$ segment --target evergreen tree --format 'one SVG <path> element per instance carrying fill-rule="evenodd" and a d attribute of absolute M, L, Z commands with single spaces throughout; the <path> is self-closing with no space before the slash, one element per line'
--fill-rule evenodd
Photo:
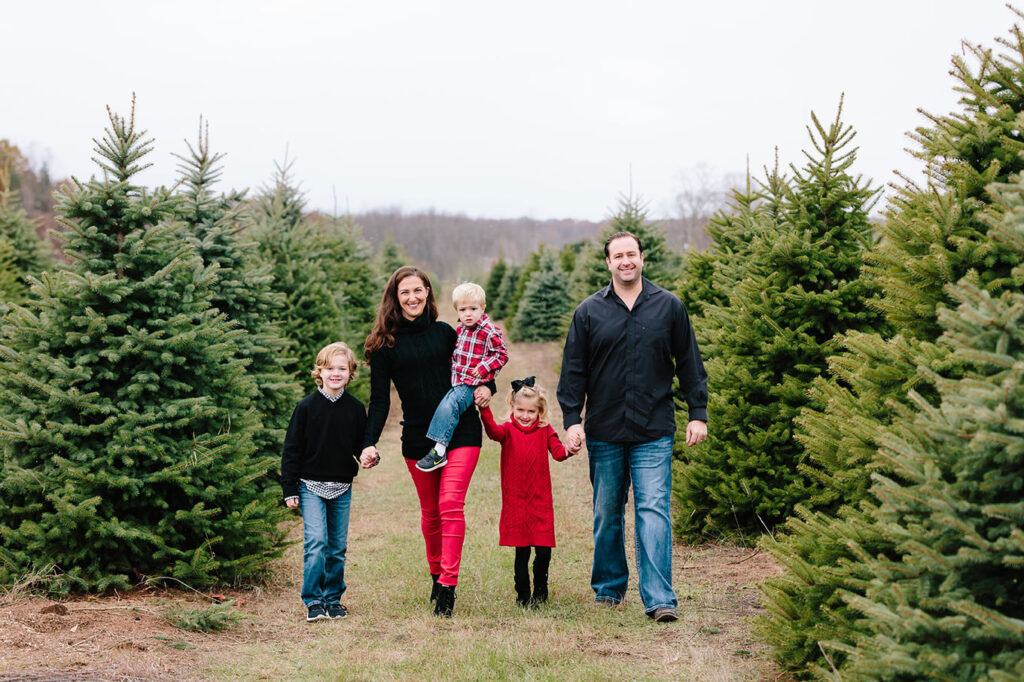
<path fill-rule="evenodd" d="M 270 267 L 259 260 L 256 243 L 242 236 L 243 223 L 240 219 L 241 195 L 237 193 L 217 196 L 212 189 L 221 174 L 221 154 L 211 154 L 209 147 L 208 126 L 205 131 L 200 120 L 199 136 L 195 146 L 187 142 L 189 155 L 178 155 L 183 197 L 179 212 L 197 252 L 205 264 L 217 267 L 217 277 L 210 285 L 212 306 L 222 312 L 244 332 L 236 337 L 238 356 L 248 361 L 247 372 L 255 382 L 257 407 L 264 427 L 253 435 L 256 454 L 267 457 L 279 457 L 292 409 L 301 397 L 303 388 L 293 379 L 296 373 L 293 344 L 283 336 L 275 321 L 281 318 L 284 310 L 284 295 L 273 290 Z"/>
<path fill-rule="evenodd" d="M 23 300 L 25 293 L 24 285 L 20 280 L 19 273 L 16 262 L 16 253 L 12 244 L 5 237 L 0 237 L 0 314 L 6 313 L 11 303 L 18 303 Z"/>
<path fill-rule="evenodd" d="M 322 260 L 329 285 L 335 292 L 335 302 L 340 311 L 343 324 L 338 338 L 353 348 L 361 348 L 373 325 L 382 285 L 372 262 L 372 246 L 362 237 L 361 228 L 349 217 L 332 219 L 319 225 Z M 369 396 L 369 374 L 361 371 L 345 389 L 365 402 Z"/>
<path fill-rule="evenodd" d="M 770 614 L 761 624 L 761 633 L 773 646 L 778 664 L 798 674 L 829 676 L 833 665 L 842 669 L 846 650 L 865 632 L 861 613 L 849 607 L 842 594 L 863 595 L 873 576 L 863 556 L 899 556 L 891 538 L 874 524 L 874 502 L 866 496 L 871 471 L 898 477 L 878 455 L 879 436 L 906 405 L 909 389 L 933 405 L 939 397 L 929 377 L 958 378 L 968 365 L 936 341 L 939 335 L 938 310 L 958 303 L 942 286 L 967 278 L 994 298 L 1015 285 L 1011 273 L 1021 256 L 990 239 L 989 225 L 1002 211 L 983 190 L 991 182 L 1003 182 L 1023 169 L 1016 112 L 1024 110 L 1024 96 L 1017 85 L 1024 77 L 1024 37 L 1016 26 L 1001 55 L 983 47 L 963 44 L 974 65 L 958 55 L 952 59 L 961 109 L 946 116 L 929 116 L 932 126 L 919 128 L 914 137 L 921 147 L 914 153 L 927 162 L 927 186 L 922 187 L 908 180 L 891 203 L 879 228 L 882 237 L 867 257 L 884 290 L 879 304 L 893 327 L 887 334 L 850 334 L 841 342 L 842 352 L 829 360 L 834 379 L 818 378 L 811 387 L 812 398 L 823 407 L 805 412 L 800 421 L 800 440 L 808 445 L 808 473 L 819 481 L 823 493 L 816 506 L 801 509 L 777 541 L 764 539 L 765 546 L 787 569 L 763 585 Z M 836 644 L 826 662 L 819 643 L 825 641 Z"/>
<path fill-rule="evenodd" d="M 781 220 L 781 207 L 789 182 L 785 176 L 779 174 L 777 164 L 771 172 L 765 171 L 766 181 L 752 181 L 748 172 L 746 186 L 743 190 L 733 189 L 725 207 L 711 217 L 705 228 L 711 240 L 709 248 L 702 252 L 691 250 L 686 252 L 681 282 L 676 292 L 692 318 L 700 318 L 708 305 L 725 306 L 729 299 L 729 291 L 722 291 L 718 287 L 734 285 L 734 281 L 715 277 L 716 270 L 745 262 L 750 248 L 763 225 L 778 227 Z M 757 182 L 756 189 L 751 182 Z"/>
<path fill-rule="evenodd" d="M 272 184 L 266 187 L 249 206 L 249 217 L 253 224 L 253 234 L 262 260 L 272 267 L 272 288 L 285 296 L 285 307 L 279 324 L 284 335 L 293 345 L 298 362 L 294 378 L 302 387 L 308 385 L 310 369 L 320 348 L 341 338 L 347 322 L 343 317 L 338 304 L 339 298 L 333 293 L 336 288 L 328 279 L 329 260 L 334 255 L 327 253 L 321 232 L 304 217 L 304 198 L 290 178 L 291 163 L 279 164 Z M 340 300 L 345 301 L 342 291 Z"/>
<path fill-rule="evenodd" d="M 384 241 L 379 245 L 375 261 L 375 266 L 378 273 L 378 291 L 382 290 L 386 281 L 395 270 L 409 262 L 408 258 L 403 247 L 395 242 L 392 236 L 388 234 Z"/>
<path fill-rule="evenodd" d="M 514 319 L 512 338 L 517 341 L 546 341 L 563 339 L 573 310 L 573 304 L 569 297 L 566 278 L 555 255 L 547 251 L 540 256 L 538 269 L 531 277 Z"/>
<path fill-rule="evenodd" d="M 53 591 L 120 589 L 147 575 L 169 575 L 191 584 L 247 577 L 280 552 L 282 509 L 277 496 L 260 485 L 276 461 L 252 455 L 251 436 L 260 426 L 253 409 L 254 385 L 236 354 L 237 329 L 208 303 L 215 270 L 204 266 L 174 221 L 181 200 L 162 188 L 151 193 L 133 182 L 153 144 L 135 126 L 134 113 L 126 119 L 110 113 L 110 128 L 95 148 L 105 177 L 66 189 L 59 206 L 67 231 L 65 253 L 72 264 L 55 275 L 43 275 L 27 305 L 7 314 L 0 360 L 0 434 L 4 450 L 0 484 L 0 582 L 9 582 L 23 572 L 57 566 Z"/>
<path fill-rule="evenodd" d="M 503 308 L 500 296 L 500 289 L 502 281 L 508 269 L 508 265 L 505 261 L 502 253 L 499 253 L 498 259 L 492 267 L 489 273 L 485 290 L 488 300 L 488 315 L 493 320 L 503 320 L 507 315 Z"/>
<path fill-rule="evenodd" d="M 679 509 L 676 531 L 689 540 L 753 532 L 782 523 L 815 489 L 799 465 L 804 459 L 803 447 L 793 437 L 793 420 L 807 403 L 806 384 L 824 372 L 836 335 L 850 329 L 874 329 L 880 315 L 870 306 L 878 287 L 861 274 L 863 252 L 871 242 L 872 228 L 867 216 L 877 192 L 849 173 L 857 154 L 850 146 L 855 131 L 840 121 L 842 103 L 834 121 L 826 127 L 812 114 L 813 129 L 808 128 L 815 152 L 805 152 L 809 162 L 795 173 L 783 200 L 778 225 L 767 215 L 740 217 L 738 223 L 761 221 L 751 232 L 755 235 L 742 260 L 720 261 L 713 272 L 714 286 L 729 297 L 725 305 L 709 304 L 699 322 L 712 394 L 709 408 L 716 422 L 705 447 L 697 449 L 680 448 L 683 461 L 675 491 Z"/>
<path fill-rule="evenodd" d="M 506 324 L 514 328 L 514 321 L 520 307 L 521 302 L 531 278 L 540 268 L 540 264 L 545 252 L 545 245 L 541 242 L 536 250 L 530 253 L 525 262 L 518 270 L 514 288 L 506 302 L 507 310 Z"/>
<path fill-rule="evenodd" d="M 514 315 L 515 311 L 510 308 L 510 302 L 518 282 L 520 273 L 522 266 L 509 264 L 498 289 L 497 298 L 500 314 L 492 312 L 492 318 L 503 320 L 507 325 L 510 318 Z"/>
<path fill-rule="evenodd" d="M 871 492 L 879 504 L 873 516 L 880 533 L 895 542 L 896 558 L 866 556 L 860 559 L 873 576 L 863 595 L 851 594 L 850 604 L 865 617 L 868 635 L 858 640 L 844 669 L 846 679 L 1024 679 L 1024 502 L 1020 493 L 1020 473 L 1024 468 L 1024 296 L 1020 283 L 1024 278 L 1024 266 L 1010 273 L 1018 284 L 994 299 L 977 280 L 946 288 L 960 308 L 939 310 L 939 325 L 945 330 L 940 342 L 970 366 L 966 376 L 951 380 L 922 368 L 939 390 L 940 406 L 911 391 L 914 412 L 899 418 L 880 438 L 880 457 L 893 475 L 875 474 Z M 1024 185 L 1018 184 L 995 190 L 1006 217 L 991 230 L 995 242 L 1024 258 Z"/>
<path fill-rule="evenodd" d="M 51 258 L 48 247 L 39 239 L 36 224 L 18 203 L 18 193 L 13 189 L 10 168 L 5 165 L 0 165 L 0 238 L 7 242 L 11 249 L 9 268 L 14 274 L 15 280 L 10 286 L 10 293 L 0 300 L 0 305 L 21 300 L 26 296 L 29 286 L 28 277 L 36 277 L 50 267 Z"/>

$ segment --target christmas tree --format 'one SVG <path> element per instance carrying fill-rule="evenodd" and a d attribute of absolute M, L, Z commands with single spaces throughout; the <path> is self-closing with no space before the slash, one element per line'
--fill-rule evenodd
<path fill-rule="evenodd" d="M 877 192 L 850 173 L 856 157 L 851 126 L 841 123 L 841 103 L 835 120 L 826 126 L 812 113 L 813 128 L 808 128 L 814 151 L 805 153 L 809 162 L 795 173 L 784 194 L 778 224 L 767 214 L 736 215 L 738 224 L 751 224 L 754 237 L 742 259 L 718 262 L 713 273 L 715 287 L 729 298 L 724 305 L 710 303 L 695 324 L 699 331 L 713 393 L 708 410 L 716 416 L 705 447 L 683 450 L 676 494 L 679 511 L 676 529 L 685 539 L 696 540 L 755 532 L 781 523 L 814 491 L 809 478 L 799 469 L 805 453 L 793 436 L 793 420 L 808 401 L 805 385 L 824 372 L 836 335 L 850 329 L 873 329 L 880 315 L 869 306 L 878 288 L 861 273 L 863 251 L 871 243 L 872 227 L 867 217 Z"/>
<path fill-rule="evenodd" d="M 944 333 L 939 341 L 970 367 L 964 377 L 949 379 L 923 368 L 919 370 L 939 389 L 939 406 L 911 391 L 912 413 L 900 418 L 880 436 L 880 457 L 890 474 L 875 474 L 871 492 L 879 503 L 873 515 L 879 533 L 894 542 L 896 557 L 863 555 L 862 564 L 873 576 L 863 595 L 851 593 L 850 605 L 865 616 L 867 635 L 857 640 L 854 648 L 838 643 L 851 657 L 843 669 L 846 679 L 1023 679 L 1024 675 L 1024 507 L 1019 477 L 1024 468 L 1024 291 L 1024 267 L 1019 266 L 1009 275 L 1018 283 L 994 299 L 979 278 L 965 279 L 960 285 L 947 287 L 947 293 L 961 303 L 957 309 L 940 309 L 937 320 Z M 993 241 L 1024 258 L 1024 185 L 1016 184 L 996 190 L 1005 218 L 992 228 Z"/>
<path fill-rule="evenodd" d="M 501 284 L 509 267 L 504 259 L 503 254 L 499 253 L 498 259 L 492 267 L 489 273 L 485 290 L 488 301 L 488 315 L 493 320 L 503 320 L 507 315 L 503 308 L 501 300 L 499 296 Z"/>
<path fill-rule="evenodd" d="M 51 259 L 48 247 L 38 238 L 37 227 L 18 203 L 18 193 L 13 189 L 10 168 L 4 163 L 0 168 L 0 238 L 6 245 L 6 278 L 11 281 L 0 287 L 3 296 L 0 300 L 0 309 L 7 304 L 23 300 L 27 294 L 30 283 L 28 277 L 37 277 L 50 266 Z"/>
<path fill-rule="evenodd" d="M 56 567 L 52 591 L 121 589 L 148 576 L 171 576 L 191 584 L 250 577 L 280 552 L 283 505 L 262 483 L 277 462 L 252 455 L 252 435 L 260 426 L 253 407 L 255 385 L 237 354 L 236 337 L 243 333 L 209 303 L 217 268 L 205 266 L 174 221 L 182 201 L 163 187 L 151 192 L 133 182 L 153 144 L 134 125 L 134 103 L 129 118 L 110 113 L 110 129 L 95 145 L 103 178 L 73 185 L 63 195 L 60 206 L 70 266 L 40 279 L 29 302 L 6 315 L 0 357 L 0 426 L 4 454 L 0 482 L 0 582 L 9 582 L 25 571 Z"/>
<path fill-rule="evenodd" d="M 257 243 L 261 259 L 271 267 L 273 289 L 285 297 L 285 306 L 280 321 L 282 334 L 293 344 L 298 362 L 294 378 L 301 386 L 307 386 L 316 355 L 320 348 L 342 338 L 346 322 L 339 307 L 345 300 L 342 288 L 328 281 L 330 253 L 326 253 L 321 233 L 304 215 L 305 201 L 298 187 L 293 184 L 290 175 L 291 164 L 287 161 L 282 165 L 278 164 L 274 180 L 250 203 L 248 215 L 253 224 L 253 236 Z"/>
<path fill-rule="evenodd" d="M 514 319 L 512 340 L 521 341 L 545 341 L 563 339 L 573 310 L 573 306 L 568 294 L 568 288 L 565 276 L 555 255 L 550 252 L 543 252 L 540 257 L 538 270 L 533 274 L 525 291 Z"/>
<path fill-rule="evenodd" d="M 271 268 L 259 260 L 256 243 L 243 237 L 241 194 L 215 195 L 213 188 L 221 173 L 221 154 L 212 154 L 209 147 L 209 133 L 200 120 L 199 135 L 195 145 L 187 142 L 189 154 L 178 155 L 183 197 L 179 210 L 180 219 L 185 223 L 191 242 L 206 265 L 216 265 L 217 278 L 209 284 L 212 306 L 226 315 L 243 333 L 236 335 L 237 356 L 248 361 L 247 372 L 256 385 L 255 404 L 264 427 L 253 434 L 255 450 L 259 456 L 279 458 L 292 409 L 301 397 L 303 389 L 293 378 L 296 373 L 293 344 L 282 335 L 276 323 L 283 315 L 284 295 L 273 290 Z"/>
<path fill-rule="evenodd" d="M 806 411 L 800 419 L 800 440 L 808 446 L 808 474 L 816 478 L 822 493 L 813 505 L 801 509 L 777 540 L 764 539 L 765 546 L 787 569 L 763 585 L 770 614 L 761 624 L 761 633 L 773 646 L 777 662 L 794 673 L 824 676 L 844 665 L 845 651 L 864 633 L 862 613 L 850 608 L 842 595 L 863 595 L 874 576 L 863 557 L 898 556 L 893 537 L 882 532 L 874 522 L 875 501 L 867 495 L 871 473 L 889 471 L 890 463 L 878 457 L 879 435 L 907 408 L 909 390 L 934 406 L 940 398 L 931 377 L 958 378 L 968 369 L 968 363 L 936 342 L 941 331 L 938 310 L 959 304 L 944 287 L 966 277 L 994 298 L 1015 285 L 1012 272 L 1021 255 L 991 239 L 989 226 L 1003 211 L 983 189 L 993 182 L 1004 182 L 1024 168 L 1019 152 L 1017 112 L 1024 109 L 1024 96 L 1017 85 L 1024 77 L 1024 37 L 1015 26 L 1010 39 L 999 41 L 1007 51 L 996 55 L 991 49 L 963 44 L 968 57 L 953 57 L 961 109 L 946 116 L 929 116 L 931 126 L 919 128 L 913 136 L 920 148 L 914 153 L 927 163 L 926 186 L 907 180 L 888 207 L 877 246 L 866 256 L 884 289 L 879 304 L 893 328 L 883 334 L 848 334 L 841 342 L 842 351 L 828 361 L 834 377 L 817 379 L 811 386 L 812 399 L 823 407 Z M 835 645 L 826 661 L 820 647 L 824 640 Z"/>
<path fill-rule="evenodd" d="M 726 206 L 711 217 L 705 228 L 712 242 L 704 252 L 689 250 L 685 256 L 682 280 L 676 291 L 691 317 L 696 319 L 703 315 L 707 305 L 727 305 L 729 292 L 720 290 L 716 287 L 735 284 L 730 279 L 715 279 L 715 270 L 745 261 L 747 253 L 762 226 L 777 226 L 781 220 L 781 206 L 788 184 L 786 176 L 778 174 L 777 159 L 775 167 L 771 172 L 765 171 L 766 181 L 753 180 L 748 172 L 745 188 L 731 190 Z"/>

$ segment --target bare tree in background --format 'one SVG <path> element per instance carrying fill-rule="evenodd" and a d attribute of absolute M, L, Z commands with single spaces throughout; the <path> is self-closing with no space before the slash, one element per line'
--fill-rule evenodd
<path fill-rule="evenodd" d="M 725 206 L 730 189 L 740 185 L 743 180 L 742 175 L 734 173 L 720 173 L 712 166 L 703 161 L 679 172 L 676 183 L 680 190 L 676 193 L 674 209 L 675 219 L 665 222 L 666 234 L 669 243 L 673 248 L 684 251 L 688 249 L 704 250 L 710 244 L 710 240 L 704 228 L 710 217 Z"/>

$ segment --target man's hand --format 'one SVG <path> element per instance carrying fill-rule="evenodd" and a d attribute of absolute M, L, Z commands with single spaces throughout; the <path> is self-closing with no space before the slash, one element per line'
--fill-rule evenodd
<path fill-rule="evenodd" d="M 481 385 L 476 387 L 473 394 L 475 404 L 479 407 L 486 407 L 488 406 L 492 396 L 491 392 L 487 386 Z"/>
<path fill-rule="evenodd" d="M 698 420 L 692 420 L 688 422 L 686 430 L 686 444 L 691 447 L 698 444 L 706 439 L 707 435 L 707 426 L 706 422 Z"/>
<path fill-rule="evenodd" d="M 363 468 L 371 468 L 379 463 L 380 459 L 379 451 L 373 446 L 367 446 L 362 452 L 360 456 L 360 463 Z"/>
<path fill-rule="evenodd" d="M 582 424 L 577 424 L 569 427 L 566 433 L 566 449 L 570 456 L 578 454 L 582 448 L 585 438 L 585 432 Z"/>
<path fill-rule="evenodd" d="M 290 509 L 297 509 L 299 506 L 299 497 L 290 497 L 285 499 L 286 506 Z"/>

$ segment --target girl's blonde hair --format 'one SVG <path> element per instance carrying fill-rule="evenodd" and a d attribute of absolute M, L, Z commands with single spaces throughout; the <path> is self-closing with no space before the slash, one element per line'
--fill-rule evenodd
<path fill-rule="evenodd" d="M 534 386 L 523 386 L 517 390 L 511 389 L 506 400 L 510 410 L 509 419 L 513 418 L 515 400 L 519 397 L 536 400 L 538 409 L 538 426 L 548 426 L 547 413 L 547 402 L 546 393 L 543 387 L 536 383 Z"/>
<path fill-rule="evenodd" d="M 338 355 L 345 355 L 348 361 L 350 374 L 349 380 L 353 379 L 356 375 L 356 370 L 358 366 L 355 354 L 344 342 L 334 342 L 321 349 L 317 355 L 311 375 L 317 386 L 322 388 L 323 384 L 321 377 L 321 373 L 322 369 L 329 367 L 334 357 Z"/>

